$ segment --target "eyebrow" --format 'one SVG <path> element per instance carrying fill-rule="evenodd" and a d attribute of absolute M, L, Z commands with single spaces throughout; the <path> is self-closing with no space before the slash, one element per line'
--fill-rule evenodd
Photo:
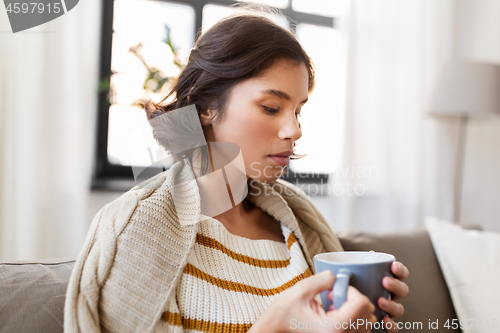
<path fill-rule="evenodd" d="M 288 102 L 291 98 L 288 94 L 282 91 L 277 90 L 273 89 L 269 89 L 261 91 L 261 93 L 274 95 L 278 97 L 287 100 Z M 300 103 L 305 103 L 308 101 L 308 98 L 307 98 Z"/>

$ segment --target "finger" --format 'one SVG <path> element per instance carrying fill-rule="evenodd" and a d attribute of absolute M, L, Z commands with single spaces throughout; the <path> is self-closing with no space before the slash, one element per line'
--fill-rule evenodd
<path fill-rule="evenodd" d="M 409 291 L 409 288 L 407 284 L 395 278 L 389 277 L 387 276 L 383 278 L 382 283 L 385 289 L 386 289 L 394 294 L 393 300 L 397 300 L 408 295 Z"/>
<path fill-rule="evenodd" d="M 360 296 L 364 296 L 364 295 L 360 293 L 357 289 L 351 286 L 348 286 L 348 288 L 352 288 L 351 294 L 348 292 L 346 300 L 348 300 L 352 298 L 352 300 L 356 300 L 356 298 Z M 327 296 L 329 300 L 333 302 L 333 290 L 329 290 Z M 333 304 L 329 307 L 333 309 Z M 350 290 L 348 289 L 347 289 L 348 291 Z"/>
<path fill-rule="evenodd" d="M 351 286 L 348 286 L 347 297 L 346 301 L 338 310 L 339 316 L 347 318 L 357 318 L 368 319 L 374 313 L 375 307 L 366 296 L 359 292 L 358 290 Z"/>
<path fill-rule="evenodd" d="M 380 309 L 384 311 L 388 314 L 390 318 L 394 318 L 403 316 L 404 312 L 404 306 L 391 300 L 388 300 L 382 297 L 380 297 L 377 303 Z"/>
<path fill-rule="evenodd" d="M 365 333 L 370 333 L 371 331 L 370 327 L 371 328 L 373 328 L 374 325 L 376 321 L 377 321 L 375 316 L 373 315 L 366 319 L 365 320 L 366 324 L 356 325 L 357 330 L 354 332 Z M 371 325 L 368 323 L 369 321 L 371 324 Z M 353 331 L 348 331 L 351 332 Z"/>
<path fill-rule="evenodd" d="M 390 318 L 386 316 L 383 318 L 384 326 L 385 328 L 387 333 L 397 333 L 399 330 L 397 326 L 397 323 L 395 322 Z"/>
<path fill-rule="evenodd" d="M 369 322 L 372 324 L 366 324 L 365 326 L 367 329 L 362 333 L 370 333 L 371 331 L 372 330 L 369 328 L 373 328 L 377 320 L 376 316 L 372 314 L 367 320 L 367 322 Z"/>
<path fill-rule="evenodd" d="M 323 317 L 326 313 L 323 308 L 323 306 L 318 303 L 314 298 L 310 299 L 309 298 L 308 305 L 313 312 L 314 313 L 319 314 Z"/>
<path fill-rule="evenodd" d="M 394 261 L 391 266 L 391 270 L 392 272 L 398 279 L 402 280 L 406 279 L 409 275 L 409 271 L 407 267 L 402 264 L 402 263 L 398 261 Z"/>
<path fill-rule="evenodd" d="M 323 271 L 323 272 L 311 276 L 298 282 L 295 287 L 298 288 L 301 296 L 306 299 L 313 298 L 317 294 L 325 290 L 332 289 L 334 281 L 335 281 L 335 277 L 332 272 L 328 271 Z"/>

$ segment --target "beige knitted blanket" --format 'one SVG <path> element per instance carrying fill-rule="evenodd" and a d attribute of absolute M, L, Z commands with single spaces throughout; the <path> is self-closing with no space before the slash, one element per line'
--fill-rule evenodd
<path fill-rule="evenodd" d="M 191 167 L 183 161 L 179 161 L 168 170 L 157 175 L 127 192 L 119 198 L 103 207 L 93 219 L 83 247 L 78 257 L 68 285 L 64 314 L 64 327 L 66 332 L 153 332 L 158 330 L 162 315 L 172 301 L 189 253 L 195 243 L 200 211 L 200 197 Z M 314 273 L 313 255 L 324 252 L 343 251 L 342 246 L 324 218 L 304 192 L 288 182 L 279 180 L 270 184 L 253 182 L 248 194 L 260 193 L 257 195 L 249 195 L 248 199 L 263 210 L 278 219 L 290 209 L 296 219 L 290 220 L 285 225 L 296 235 L 310 267 Z M 276 200 L 285 200 L 287 205 L 278 205 Z M 174 190 L 177 196 L 175 206 L 173 202 Z M 270 190 L 280 195 L 266 195 Z"/>

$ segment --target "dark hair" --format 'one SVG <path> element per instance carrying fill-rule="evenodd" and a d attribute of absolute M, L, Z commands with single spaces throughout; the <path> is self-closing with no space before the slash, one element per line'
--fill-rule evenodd
<path fill-rule="evenodd" d="M 298 64 L 304 63 L 309 73 L 308 91 L 312 92 L 315 82 L 313 63 L 292 32 L 280 26 L 267 17 L 250 13 L 240 13 L 222 19 L 198 37 L 189 57 L 188 62 L 178 78 L 173 88 L 161 102 L 157 104 L 152 102 L 147 103 L 145 109 L 149 119 L 188 105 L 195 104 L 199 115 L 200 107 L 218 110 L 214 118 L 223 118 L 226 105 L 233 86 L 246 79 L 257 76 L 270 67 L 279 59 L 286 59 Z M 265 12 L 275 14 L 277 12 L 264 7 Z M 174 97 L 172 102 L 162 105 L 169 97 Z M 306 155 L 294 155 L 290 159 L 301 158 Z M 187 156 L 176 156 L 179 159 Z M 261 12 L 263 7 L 259 6 Z"/>

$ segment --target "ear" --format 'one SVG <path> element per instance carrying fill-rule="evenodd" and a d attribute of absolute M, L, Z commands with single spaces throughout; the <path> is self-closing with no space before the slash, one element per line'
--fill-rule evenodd
<path fill-rule="evenodd" d="M 201 124 L 203 126 L 207 126 L 212 124 L 213 119 L 215 115 L 215 113 L 212 109 L 200 107 L 200 111 L 199 115 Z"/>
<path fill-rule="evenodd" d="M 187 97 L 187 101 L 189 105 L 190 103 L 190 95 L 193 90 L 194 90 L 194 86 L 192 87 L 191 87 L 189 91 Z"/>

